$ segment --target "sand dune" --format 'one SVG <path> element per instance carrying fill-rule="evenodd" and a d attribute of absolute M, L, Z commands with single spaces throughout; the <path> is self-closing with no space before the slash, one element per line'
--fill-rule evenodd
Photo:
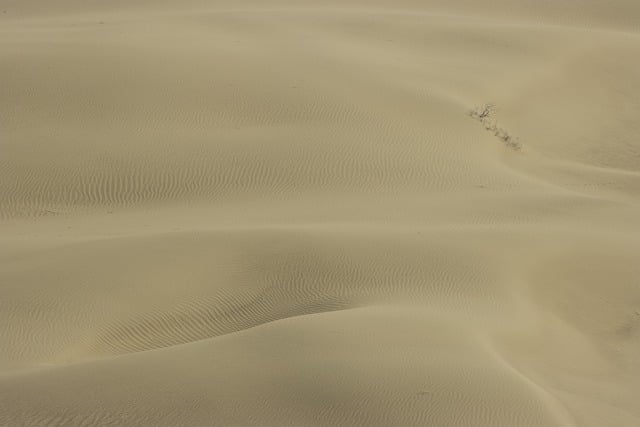
<path fill-rule="evenodd" d="M 633 0 L 532 2 L 508 0 L 310 2 L 98 1 L 0 2 L 0 425 L 67 426 L 111 425 L 188 426 L 640 426 L 640 73 L 640 6 Z M 490 102 L 496 110 L 479 121 L 468 112 Z"/>

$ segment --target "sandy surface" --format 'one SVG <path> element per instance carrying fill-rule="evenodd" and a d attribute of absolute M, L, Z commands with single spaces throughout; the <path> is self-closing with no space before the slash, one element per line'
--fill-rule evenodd
<path fill-rule="evenodd" d="M 640 426 L 640 3 L 636 0 L 497 0 L 203 1 L 0 0 L 0 426 L 505 426 Z M 485 118 L 469 116 L 469 111 L 490 102 L 496 107 Z"/>

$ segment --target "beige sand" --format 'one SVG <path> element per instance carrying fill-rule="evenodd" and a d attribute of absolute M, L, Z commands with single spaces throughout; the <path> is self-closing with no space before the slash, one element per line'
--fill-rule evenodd
<path fill-rule="evenodd" d="M 640 426 L 640 3 L 636 0 L 515 0 L 189 1 L 0 0 L 0 426 L 505 426 Z M 468 110 L 491 101 L 497 110 L 482 122 L 469 116 Z"/>

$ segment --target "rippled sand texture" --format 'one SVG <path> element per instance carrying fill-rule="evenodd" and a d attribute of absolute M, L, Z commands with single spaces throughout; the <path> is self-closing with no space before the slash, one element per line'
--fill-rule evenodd
<path fill-rule="evenodd" d="M 640 3 L 635 0 L 478 1 L 189 1 L 0 0 L 0 426 L 432 426 L 437 427 L 640 426 Z M 483 120 L 469 116 L 469 110 L 489 102 L 497 109 Z"/>

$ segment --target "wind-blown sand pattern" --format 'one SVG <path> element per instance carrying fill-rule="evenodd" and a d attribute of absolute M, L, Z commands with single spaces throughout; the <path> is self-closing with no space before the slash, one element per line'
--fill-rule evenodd
<path fill-rule="evenodd" d="M 0 0 L 0 426 L 367 426 L 592 427 L 640 426 L 640 4 L 635 0 L 595 1 L 455 0 L 242 1 Z M 497 108 L 485 117 L 471 116 L 470 111 L 491 102 Z"/>

